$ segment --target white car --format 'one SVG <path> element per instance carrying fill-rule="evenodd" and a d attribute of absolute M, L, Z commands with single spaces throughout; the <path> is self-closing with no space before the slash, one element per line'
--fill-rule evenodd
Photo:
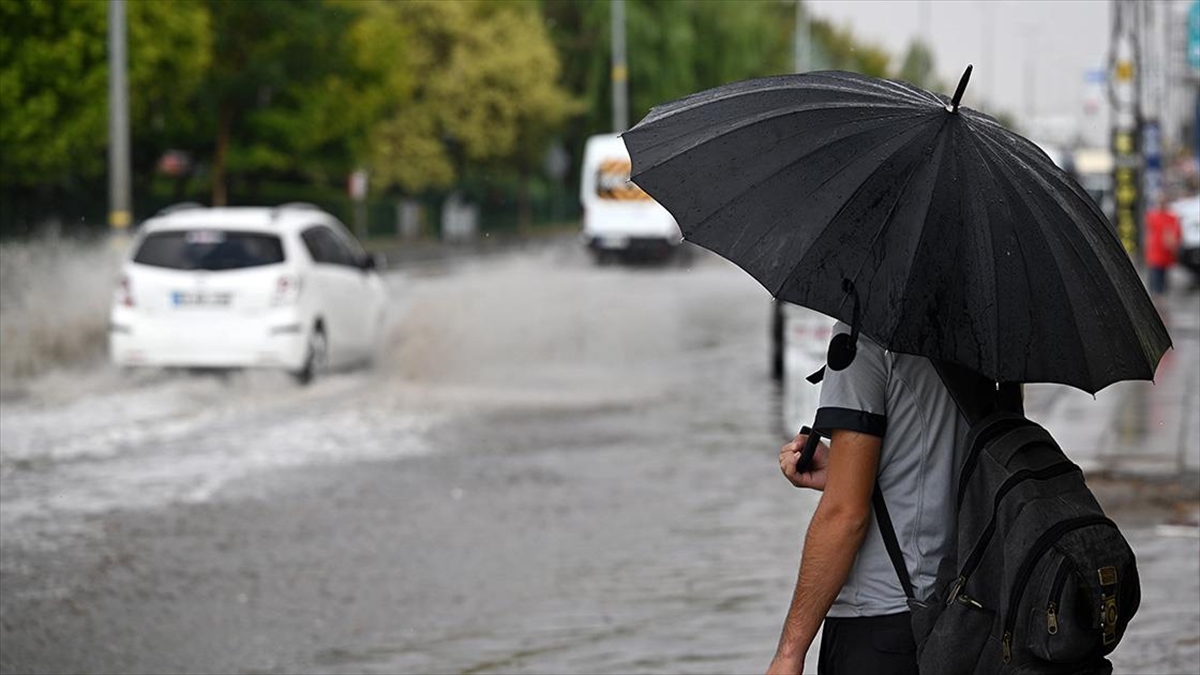
<path fill-rule="evenodd" d="M 141 225 L 124 265 L 110 313 L 110 357 L 119 366 L 210 368 L 264 367 L 288 370 L 305 383 L 322 370 L 371 360 L 383 329 L 386 297 L 375 263 L 337 218 L 309 204 L 287 204 L 277 207 L 208 208 L 189 204 L 170 207 Z"/>

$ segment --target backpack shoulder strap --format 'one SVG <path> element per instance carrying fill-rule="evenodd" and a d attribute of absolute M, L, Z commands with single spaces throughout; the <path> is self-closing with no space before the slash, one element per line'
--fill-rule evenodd
<path fill-rule="evenodd" d="M 876 518 L 885 547 L 907 598 L 915 600 L 915 595 L 899 543 L 884 500 L 882 492 L 877 481 L 874 490 L 872 499 Z"/>

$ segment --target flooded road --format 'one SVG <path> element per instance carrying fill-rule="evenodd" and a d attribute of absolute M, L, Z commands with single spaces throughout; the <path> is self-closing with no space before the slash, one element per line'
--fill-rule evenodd
<path fill-rule="evenodd" d="M 332 375 L 304 389 L 277 373 L 202 375 L 118 372 L 103 365 L 56 371 L 5 389 L 0 440 L 0 670 L 7 672 L 528 672 L 761 673 L 774 649 L 815 497 L 792 488 L 777 474 L 776 451 L 788 432 L 768 367 L 769 296 L 733 265 L 701 254 L 688 266 L 595 268 L 572 241 L 508 255 L 398 271 L 389 278 L 393 301 L 390 337 L 373 369 Z M 1187 583 L 1143 594 L 1167 603 L 1162 614 L 1143 606 L 1146 640 L 1117 650 L 1118 671 L 1193 672 L 1200 659 L 1200 611 L 1178 609 L 1200 590 Z M 1198 578 L 1186 565 L 1200 538 L 1160 534 L 1149 521 L 1129 536 L 1144 558 L 1143 586 L 1162 576 Z"/>
<path fill-rule="evenodd" d="M 392 278 L 394 329 L 374 370 L 334 375 L 305 390 L 270 372 L 223 377 L 160 373 L 125 375 L 102 368 L 46 376 L 6 397 L 1 439 L 4 670 L 155 671 L 668 672 L 760 670 L 773 649 L 811 502 L 780 481 L 774 459 L 783 433 L 765 358 L 769 301 L 758 284 L 724 262 L 703 258 L 688 268 L 593 268 L 572 245 Z"/>

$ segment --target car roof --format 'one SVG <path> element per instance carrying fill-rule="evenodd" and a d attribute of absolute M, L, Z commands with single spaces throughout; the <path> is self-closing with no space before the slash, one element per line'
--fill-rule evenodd
<path fill-rule="evenodd" d="M 142 232 L 151 232 L 194 229 L 198 228 L 247 230 L 278 233 L 282 235 L 295 233 L 317 223 L 339 222 L 332 215 L 314 205 L 294 203 L 271 207 L 205 207 L 198 205 L 179 205 L 167 208 L 141 224 Z"/>

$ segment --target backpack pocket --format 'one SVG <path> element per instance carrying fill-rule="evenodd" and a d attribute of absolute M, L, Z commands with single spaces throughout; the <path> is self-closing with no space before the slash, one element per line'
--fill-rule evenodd
<path fill-rule="evenodd" d="M 1093 629 L 1094 617 L 1092 590 L 1083 582 L 1073 561 L 1057 551 L 1052 551 L 1046 558 L 1046 582 L 1031 599 L 1027 632 L 1027 647 L 1034 656 L 1055 663 L 1075 663 L 1095 656 L 1102 648 L 1100 632 Z"/>
<path fill-rule="evenodd" d="M 987 609 L 965 594 L 961 594 L 940 613 L 926 640 L 918 645 L 919 672 L 952 674 L 969 673 L 975 671 L 982 651 L 991 635 L 996 619 L 996 610 Z"/>

